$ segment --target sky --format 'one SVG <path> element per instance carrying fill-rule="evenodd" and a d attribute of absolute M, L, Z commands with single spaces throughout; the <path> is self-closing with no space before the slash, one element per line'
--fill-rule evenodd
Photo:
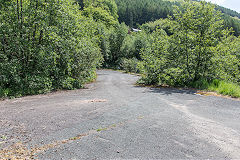
<path fill-rule="evenodd" d="M 205 0 L 207 1 L 211 1 L 211 2 L 227 8 L 229 8 L 238 12 L 239 14 L 240 12 L 240 0 Z"/>

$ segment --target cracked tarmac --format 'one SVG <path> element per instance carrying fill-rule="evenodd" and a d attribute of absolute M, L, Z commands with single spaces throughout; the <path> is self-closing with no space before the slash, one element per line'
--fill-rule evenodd
<path fill-rule="evenodd" d="M 63 91 L 44 95 L 30 96 L 10 100 L 0 101 L 0 159 L 114 159 L 240 159 L 240 101 L 227 98 L 213 96 L 197 95 L 195 91 L 191 90 L 182 90 L 171 88 L 159 88 L 143 87 L 134 85 L 139 77 L 114 71 L 106 70 L 99 70 L 97 81 L 87 85 L 85 89 L 70 91 Z"/>

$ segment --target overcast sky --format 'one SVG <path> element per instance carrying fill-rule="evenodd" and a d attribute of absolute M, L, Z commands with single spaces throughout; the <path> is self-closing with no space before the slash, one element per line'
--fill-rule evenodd
<path fill-rule="evenodd" d="M 223 6 L 227 8 L 229 8 L 236 11 L 240 13 L 240 0 L 205 0 L 207 1 L 211 1 L 213 3 Z"/>

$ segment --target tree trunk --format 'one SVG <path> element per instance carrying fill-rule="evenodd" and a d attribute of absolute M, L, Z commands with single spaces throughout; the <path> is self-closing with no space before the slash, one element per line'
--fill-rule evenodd
<path fill-rule="evenodd" d="M 41 30 L 40 33 L 39 41 L 39 45 L 40 45 L 43 37 L 43 30 Z"/>
<path fill-rule="evenodd" d="M 6 55 L 6 51 L 5 44 L 6 46 L 5 38 L 6 40 L 4 33 L 3 35 L 2 43 L 3 47 L 3 51 L 4 55 Z"/>
<path fill-rule="evenodd" d="M 17 17 L 18 21 L 18 23 L 20 19 L 19 10 L 19 0 L 17 0 L 17 13 L 18 19 Z"/>

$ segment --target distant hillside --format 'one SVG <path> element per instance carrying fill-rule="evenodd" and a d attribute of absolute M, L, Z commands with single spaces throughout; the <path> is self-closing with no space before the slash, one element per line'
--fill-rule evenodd
<path fill-rule="evenodd" d="M 221 12 L 233 17 L 237 17 L 240 18 L 240 13 L 239 13 L 236 11 L 232 10 L 228 8 L 223 7 L 218 5 L 215 5 L 215 7 L 216 9 L 221 11 Z M 195 1 L 201 1 L 199 0 L 192 0 Z"/>
<path fill-rule="evenodd" d="M 172 2 L 160 0 L 115 0 L 118 7 L 118 11 L 119 19 L 120 22 L 124 22 L 131 27 L 136 26 L 139 24 L 143 24 L 149 21 L 153 21 L 162 18 L 167 18 L 167 16 L 172 14 L 173 6 L 174 5 L 178 5 L 178 2 Z"/>
<path fill-rule="evenodd" d="M 168 15 L 172 15 L 173 11 L 173 6 L 175 5 L 179 5 L 181 4 L 183 0 L 115 0 L 118 7 L 118 11 L 119 19 L 120 22 L 124 22 L 128 25 L 132 27 L 137 27 L 137 26 L 145 23 L 150 21 L 154 21 L 161 18 L 167 18 Z M 235 32 L 235 35 L 238 36 L 240 35 L 240 23 L 239 19 L 240 17 L 240 13 L 237 12 L 227 8 L 217 5 L 215 5 L 215 9 L 219 10 L 223 13 L 224 25 L 229 28 L 232 27 Z M 201 1 L 199 0 L 192 0 L 195 1 Z"/>

